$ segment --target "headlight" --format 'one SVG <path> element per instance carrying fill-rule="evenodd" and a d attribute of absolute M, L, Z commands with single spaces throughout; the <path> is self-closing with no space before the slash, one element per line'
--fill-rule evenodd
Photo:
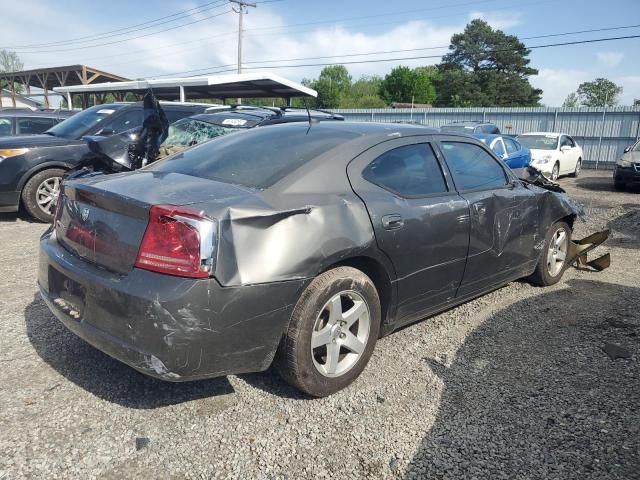
<path fill-rule="evenodd" d="M 625 167 L 630 167 L 631 165 L 631 161 L 622 158 L 618 160 L 617 159 L 616 164 L 619 166 L 624 168 Z"/>
<path fill-rule="evenodd" d="M 0 149 L 0 161 L 5 160 L 3 159 L 7 158 L 23 154 L 29 151 L 29 149 L 27 148 L 21 148 L 17 149 Z"/>
<path fill-rule="evenodd" d="M 546 155 L 533 160 L 535 161 L 535 162 L 540 164 L 544 164 L 549 163 L 552 159 L 552 155 Z"/>

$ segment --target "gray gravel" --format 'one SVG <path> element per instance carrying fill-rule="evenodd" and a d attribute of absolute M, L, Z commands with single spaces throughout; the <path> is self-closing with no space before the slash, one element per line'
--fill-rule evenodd
<path fill-rule="evenodd" d="M 311 400 L 300 395 L 269 372 L 186 384 L 168 384 L 145 377 L 76 339 L 56 321 L 36 295 L 37 238 L 45 228 L 9 215 L 0 216 L 0 478 L 470 478 L 577 478 L 627 479 L 640 477 L 640 193 L 613 193 L 610 173 L 584 171 L 581 179 L 561 181 L 593 214 L 588 225 L 578 225 L 577 237 L 608 225 L 615 231 L 610 242 L 600 250 L 612 252 L 612 268 L 599 274 L 569 270 L 560 285 L 542 290 L 519 281 L 484 297 L 381 339 L 368 368 L 352 387 L 327 399 Z"/>

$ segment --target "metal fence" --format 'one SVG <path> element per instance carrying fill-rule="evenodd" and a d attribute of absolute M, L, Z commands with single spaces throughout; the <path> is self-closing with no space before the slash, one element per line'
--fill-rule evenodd
<path fill-rule="evenodd" d="M 640 136 L 640 107 L 591 108 L 465 108 L 377 109 L 339 109 L 334 111 L 343 115 L 345 120 L 383 122 L 409 122 L 438 127 L 454 121 L 476 120 L 495 123 L 504 134 L 513 135 L 536 131 L 545 131 L 566 133 L 576 139 L 585 152 L 584 166 L 610 169 L 623 152 L 625 147 L 635 142 Z"/>

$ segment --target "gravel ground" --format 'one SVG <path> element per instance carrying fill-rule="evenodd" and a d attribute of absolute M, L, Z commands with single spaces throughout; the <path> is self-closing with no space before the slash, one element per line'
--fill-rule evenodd
<path fill-rule="evenodd" d="M 569 270 L 560 284 L 543 290 L 519 281 L 458 308 L 409 327 L 379 341 L 372 360 L 360 379 L 350 388 L 327 399 L 313 400 L 299 395 L 270 372 L 182 384 L 170 384 L 150 379 L 115 361 L 69 334 L 36 296 L 37 239 L 45 227 L 6 215 L 0 216 L 0 479 L 27 478 L 462 478 L 583 478 L 627 479 L 640 477 L 640 193 L 613 193 L 610 172 L 584 171 L 580 180 L 564 179 L 560 182 L 587 207 L 592 220 L 577 226 L 576 237 L 609 225 L 614 233 L 603 250 L 612 253 L 612 267 L 601 274 Z"/>

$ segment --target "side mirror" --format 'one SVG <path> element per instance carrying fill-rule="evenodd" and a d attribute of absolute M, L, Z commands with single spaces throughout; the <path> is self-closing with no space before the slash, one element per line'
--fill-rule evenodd
<path fill-rule="evenodd" d="M 624 150 L 624 153 L 629 153 L 627 152 L 631 151 L 632 146 L 631 148 L 631 146 L 627 146 Z"/>
<path fill-rule="evenodd" d="M 560 150 L 564 152 L 571 150 L 571 147 L 567 145 L 565 145 L 561 147 Z"/>
<path fill-rule="evenodd" d="M 104 136 L 110 136 L 114 134 L 115 133 L 113 129 L 108 127 L 106 127 L 97 132 L 97 135 Z"/>

